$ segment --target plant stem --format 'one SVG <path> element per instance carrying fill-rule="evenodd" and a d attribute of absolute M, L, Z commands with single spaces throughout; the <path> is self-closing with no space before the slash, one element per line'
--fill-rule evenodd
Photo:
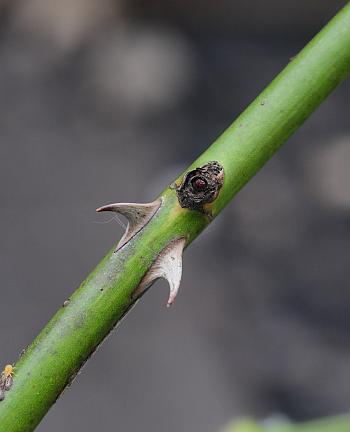
<path fill-rule="evenodd" d="M 212 221 L 204 213 L 180 207 L 175 190 L 168 187 L 161 193 L 162 205 L 149 222 L 117 252 L 110 251 L 71 297 L 69 303 L 60 309 L 17 362 L 12 388 L 0 404 L 0 432 L 29 432 L 33 430 L 65 388 L 76 375 L 84 363 L 108 334 L 135 303 L 132 294 L 161 251 L 177 238 L 185 237 L 187 246 Z M 223 186 L 218 196 L 209 207 L 214 218 L 240 189 L 264 164 L 330 93 L 350 72 L 350 3 L 329 22 L 329 23 L 239 117 L 192 165 L 189 170 L 216 160 L 224 167 L 225 177 Z M 182 174 L 177 181 L 181 181 Z"/>

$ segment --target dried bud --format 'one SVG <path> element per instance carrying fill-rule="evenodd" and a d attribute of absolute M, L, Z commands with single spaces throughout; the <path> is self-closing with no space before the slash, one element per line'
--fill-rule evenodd
<path fill-rule="evenodd" d="M 218 162 L 212 161 L 201 167 L 187 173 L 184 178 L 180 186 L 176 188 L 176 191 L 181 207 L 203 212 L 203 205 L 211 202 L 215 200 L 223 183 L 224 177 L 224 169 Z"/>

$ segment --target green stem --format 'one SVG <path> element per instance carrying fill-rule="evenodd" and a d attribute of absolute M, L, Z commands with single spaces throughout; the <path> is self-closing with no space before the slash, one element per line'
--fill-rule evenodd
<path fill-rule="evenodd" d="M 6 393 L 6 399 L 0 403 L 0 432 L 28 432 L 33 430 L 80 368 L 117 323 L 133 305 L 132 294 L 160 252 L 174 239 L 184 237 L 188 245 L 211 221 L 201 212 L 180 208 L 174 189 L 167 187 L 161 195 L 162 205 L 150 222 L 117 252 L 110 251 L 107 255 L 70 298 L 69 304 L 61 308 L 17 362 L 12 389 Z M 243 113 L 223 135 L 192 164 L 191 169 L 213 160 L 222 164 L 225 170 L 224 184 L 218 196 L 210 206 L 213 216 L 217 215 L 248 180 L 252 177 L 341 81 L 350 73 L 350 4 L 348 4 L 305 48 Z"/>

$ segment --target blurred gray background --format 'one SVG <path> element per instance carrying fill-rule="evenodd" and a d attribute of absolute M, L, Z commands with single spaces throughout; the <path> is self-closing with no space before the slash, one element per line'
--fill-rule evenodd
<path fill-rule="evenodd" d="M 123 232 L 116 222 L 101 224 L 108 216 L 94 214 L 95 207 L 114 201 L 150 201 L 211 143 L 346 1 L 326 0 L 162 1 L 128 0 L 4 0 L 0 1 L 0 240 L 1 302 L 0 325 L 0 363 L 11 363 Z M 176 303 L 169 311 L 165 307 L 168 291 L 166 283 L 157 283 L 110 337 L 38 427 L 38 432 L 84 431 L 217 432 L 229 421 L 249 414 L 261 419 L 277 413 L 298 421 L 350 410 L 349 254 L 350 250 L 350 134 L 349 111 L 350 82 L 344 83 L 289 142 L 246 187 L 200 238 L 185 253 L 183 282 Z"/>

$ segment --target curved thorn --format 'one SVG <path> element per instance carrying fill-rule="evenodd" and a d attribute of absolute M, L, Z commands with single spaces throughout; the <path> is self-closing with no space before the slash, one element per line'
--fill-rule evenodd
<path fill-rule="evenodd" d="M 177 295 L 182 277 L 182 254 L 187 240 L 183 237 L 173 241 L 163 249 L 149 269 L 134 292 L 132 297 L 137 298 L 146 290 L 159 278 L 163 278 L 167 280 L 170 287 L 170 292 L 167 307 L 170 307 Z"/>
<path fill-rule="evenodd" d="M 161 204 L 161 199 L 158 199 L 150 203 L 141 204 L 137 203 L 116 203 L 110 204 L 100 207 L 96 209 L 97 212 L 110 211 L 122 214 L 124 216 L 127 218 L 128 222 L 126 230 L 123 236 L 119 242 L 117 246 L 117 250 L 125 244 L 138 232 L 147 224 L 159 208 Z"/>

